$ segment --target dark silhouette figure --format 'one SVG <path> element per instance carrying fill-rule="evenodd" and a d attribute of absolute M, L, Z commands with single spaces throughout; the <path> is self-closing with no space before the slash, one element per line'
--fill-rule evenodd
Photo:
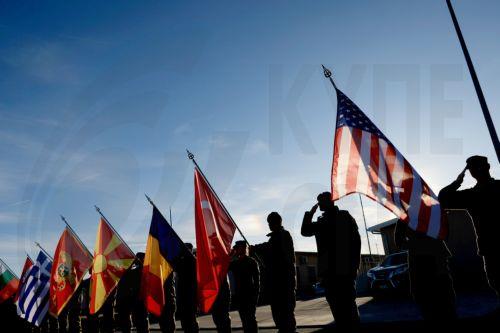
<path fill-rule="evenodd" d="M 138 333 L 144 333 L 149 332 L 149 327 L 147 313 L 145 306 L 140 296 L 140 287 L 144 255 L 143 251 L 136 254 L 136 260 L 130 269 L 124 274 L 117 287 L 115 305 L 115 309 L 117 316 L 117 325 L 122 333 L 131 333 L 132 322 Z"/>
<path fill-rule="evenodd" d="M 339 210 L 331 199 L 331 193 L 325 192 L 317 196 L 318 203 L 309 211 L 305 213 L 300 234 L 306 237 L 315 236 L 318 250 L 318 275 L 325 290 L 325 295 L 329 304 L 337 326 L 340 331 L 353 331 L 359 326 L 359 315 L 356 303 L 356 287 L 355 283 L 360 262 L 361 243 L 357 225 L 352 216 L 346 210 Z M 323 212 L 316 222 L 311 222 L 318 207 Z"/>
<path fill-rule="evenodd" d="M 401 249 L 407 249 L 408 255 L 409 272 L 411 293 L 420 310 L 424 320 L 434 324 L 448 324 L 456 319 L 455 293 L 448 263 L 451 254 L 444 241 L 432 238 L 424 234 L 411 230 L 404 221 L 399 220 L 396 225 L 395 234 L 395 241 L 397 246 Z"/>
<path fill-rule="evenodd" d="M 476 233 L 479 253 L 483 258 L 487 277 L 491 287 L 500 297 L 500 248 L 498 245 L 498 238 L 500 234 L 500 219 L 497 210 L 500 203 L 500 181 L 492 178 L 489 171 L 490 166 L 486 157 L 480 156 L 471 156 L 466 161 L 466 167 L 459 175 L 455 181 L 441 190 L 439 194 L 439 200 L 443 208 L 448 209 L 466 209 L 472 218 Z M 469 189 L 459 190 L 467 170 L 477 182 L 475 186 Z"/>
<path fill-rule="evenodd" d="M 81 333 L 95 333 L 99 332 L 98 325 L 98 319 L 96 315 L 91 315 L 89 310 L 90 302 L 90 277 L 82 281 L 80 286 L 79 303 L 80 313 L 80 317 Z M 91 274 L 91 271 L 88 272 Z"/>
<path fill-rule="evenodd" d="M 288 333 L 296 331 L 295 309 L 296 301 L 296 283 L 295 254 L 293 240 L 289 232 L 284 229 L 282 225 L 282 218 L 277 212 L 273 212 L 268 215 L 267 220 L 271 233 L 268 234 L 269 240 L 267 242 L 253 246 L 253 250 L 262 254 L 265 261 L 266 272 L 269 277 L 270 302 L 273 319 L 280 333 Z"/>
<path fill-rule="evenodd" d="M 195 257 L 188 254 L 182 257 L 176 267 L 176 286 L 177 314 L 180 320 L 182 330 L 187 333 L 197 333 L 199 328 L 196 316 L 197 310 L 197 288 L 196 265 L 196 261 Z M 193 245 L 189 243 L 184 244 L 193 255 Z"/>
<path fill-rule="evenodd" d="M 231 294 L 227 277 L 222 281 L 220 289 L 211 311 L 213 320 L 216 326 L 217 332 L 222 333 L 231 333 L 231 318 L 229 314 L 231 301 Z"/>
<path fill-rule="evenodd" d="M 162 333 L 170 333 L 175 332 L 176 326 L 175 322 L 176 302 L 176 295 L 174 285 L 174 274 L 171 274 L 167 279 L 164 284 L 164 289 L 165 299 L 166 303 L 159 319 L 159 323 L 160 329 Z"/>
<path fill-rule="evenodd" d="M 65 333 L 80 332 L 80 307 L 78 297 L 80 293 L 80 287 L 75 292 L 75 293 L 70 300 L 63 311 L 59 315 L 57 319 L 58 323 L 58 333 Z"/>
<path fill-rule="evenodd" d="M 258 332 L 256 316 L 256 310 L 260 289 L 260 275 L 258 263 L 254 259 L 249 256 L 249 249 L 248 244 L 244 241 L 237 241 L 233 250 L 235 258 L 230 264 L 229 269 L 233 274 L 235 285 L 232 301 L 238 310 L 242 323 L 243 329 L 245 333 L 253 333 Z"/>

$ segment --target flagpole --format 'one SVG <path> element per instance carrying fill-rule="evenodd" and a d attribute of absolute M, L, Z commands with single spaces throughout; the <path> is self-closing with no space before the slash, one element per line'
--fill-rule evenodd
<path fill-rule="evenodd" d="M 190 151 L 186 149 L 188 156 L 189 159 L 191 160 L 202 176 L 221 205 L 224 210 L 224 212 L 228 215 L 231 220 L 231 221 L 240 234 L 243 239 L 247 244 L 249 246 L 251 245 L 250 244 L 228 211 L 220 199 L 201 169 L 197 163 L 195 159 L 195 156 Z"/>
<path fill-rule="evenodd" d="M 145 196 L 146 198 L 152 206 L 157 209 L 157 210 L 163 218 L 163 219 L 167 220 L 165 218 L 161 212 L 152 200 L 146 193 Z M 178 240 L 182 243 L 185 248 L 186 252 L 190 253 L 193 257 L 194 259 L 194 254 L 190 251 L 189 250 L 182 239 L 180 237 L 174 230 L 174 233 Z M 168 221 L 167 222 L 168 224 Z"/>
<path fill-rule="evenodd" d="M 68 228 L 69 230 L 77 240 L 87 253 L 92 259 L 93 257 L 93 255 L 92 254 L 79 237 L 74 230 L 67 221 L 65 217 L 62 215 L 60 215 L 60 216 L 62 220 Z"/>
<path fill-rule="evenodd" d="M 368 247 L 370 256 L 372 256 L 371 246 L 368 233 L 366 219 L 364 208 L 364 206 L 362 200 L 361 194 L 358 193 L 361 206 L 362 213 L 364 222 L 364 227 L 367 239 Z M 336 92 L 338 89 L 332 77 L 332 72 L 327 68 L 323 65 L 322 64 L 323 72 L 325 78 L 329 79 L 330 82 L 335 90 Z"/>
<path fill-rule="evenodd" d="M 370 243 L 369 236 L 365 214 L 364 207 L 362 199 L 361 194 L 358 193 L 361 206 L 364 223 L 364 227 L 366 234 L 370 258 L 370 260 L 372 256 L 372 252 Z"/>
<path fill-rule="evenodd" d="M 51 261 L 53 261 L 53 257 L 38 243 L 38 242 L 34 242 L 37 247 L 40 248 L 41 251 L 51 259 Z"/>
<path fill-rule="evenodd" d="M 122 243 L 126 246 L 128 250 L 136 256 L 135 253 L 128 245 L 123 239 L 120 235 L 101 211 L 99 207 L 96 205 L 94 205 L 94 206 L 96 210 L 108 225 L 117 236 Z"/>
<path fill-rule="evenodd" d="M 13 274 L 15 278 L 19 280 L 19 278 L 11 268 L 0 258 L 0 262 L 12 273 L 10 274 Z"/>
<path fill-rule="evenodd" d="M 25 252 L 27 256 L 27 259 L 28 257 L 33 264 L 34 261 L 33 260 L 27 252 Z"/>
<path fill-rule="evenodd" d="M 169 208 L 169 214 L 170 224 L 173 228 L 172 212 L 171 205 Z"/>
<path fill-rule="evenodd" d="M 472 61 L 460 27 L 452 5 L 450 0 L 446 0 L 447 5 L 459 40 L 470 74 L 474 85 L 487 126 L 497 157 L 497 158 L 500 163 L 500 142 L 493 122 L 481 87 Z"/>

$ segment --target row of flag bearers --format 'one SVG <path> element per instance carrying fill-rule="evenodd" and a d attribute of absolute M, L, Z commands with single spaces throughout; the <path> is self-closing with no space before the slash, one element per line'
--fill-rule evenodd
<path fill-rule="evenodd" d="M 109 298 L 115 296 L 117 287 L 130 271 L 134 263 L 140 263 L 142 269 L 140 277 L 140 297 L 147 312 L 161 319 L 164 309 L 173 301 L 168 299 L 174 271 L 186 269 L 186 265 L 193 264 L 192 274 L 197 270 L 196 281 L 184 281 L 180 283 L 191 283 L 190 287 L 196 291 L 197 304 L 193 306 L 205 314 L 211 310 L 225 281 L 230 262 L 231 246 L 236 228 L 235 223 L 198 167 L 195 167 L 195 212 L 197 247 L 197 260 L 191 249 L 182 241 L 150 198 L 146 196 L 153 207 L 150 229 L 146 244 L 146 252 L 139 258 L 130 248 L 97 207 L 100 216 L 93 255 L 86 247 L 65 219 L 66 226 L 58 241 L 53 258 L 40 246 L 40 252 L 34 261 L 27 256 L 20 278 L 2 261 L 0 265 L 0 302 L 10 300 L 15 302 L 18 316 L 37 327 L 50 320 L 67 314 L 66 308 L 80 295 L 85 275 L 91 275 L 84 289 L 88 292 L 88 315 L 93 316 L 104 312 Z"/>

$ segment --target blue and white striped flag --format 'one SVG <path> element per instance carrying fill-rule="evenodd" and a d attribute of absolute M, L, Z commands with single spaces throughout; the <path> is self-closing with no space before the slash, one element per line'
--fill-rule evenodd
<path fill-rule="evenodd" d="M 41 251 L 40 251 L 35 263 L 28 272 L 26 281 L 23 285 L 19 297 L 17 306 L 18 308 L 18 314 L 29 322 L 37 326 L 40 326 L 44 319 L 48 311 L 49 301 L 49 296 L 50 278 L 52 263 L 51 259 Z"/>

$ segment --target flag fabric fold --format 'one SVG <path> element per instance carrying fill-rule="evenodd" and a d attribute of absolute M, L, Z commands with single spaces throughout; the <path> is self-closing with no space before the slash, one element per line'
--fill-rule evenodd
<path fill-rule="evenodd" d="M 19 281 L 6 265 L 0 262 L 0 303 L 2 303 L 16 294 L 19 285 Z"/>
<path fill-rule="evenodd" d="M 66 227 L 61 236 L 57 245 L 54 257 L 54 261 L 51 272 L 50 289 L 50 295 L 49 312 L 56 317 L 60 314 L 75 292 L 82 280 L 85 274 L 92 264 L 92 257 L 82 243 L 78 240 L 70 229 Z"/>
<path fill-rule="evenodd" d="M 149 312 L 159 317 L 161 314 L 166 303 L 164 285 L 165 282 L 172 273 L 176 264 L 182 255 L 186 254 L 187 249 L 182 241 L 169 224 L 157 208 L 153 205 L 153 213 L 146 248 L 141 280 L 141 295 Z"/>
<path fill-rule="evenodd" d="M 23 288 L 25 285 L 29 275 L 31 267 L 33 266 L 33 262 L 29 256 L 27 256 L 24 264 L 20 278 L 19 285 L 18 289 L 14 298 L 14 300 L 17 304 L 19 299 L 20 293 Z M 25 314 L 21 311 L 20 310 L 19 306 L 17 306 L 17 313 L 21 318 L 25 318 Z"/>
<path fill-rule="evenodd" d="M 195 221 L 197 252 L 197 268 L 198 298 L 201 311 L 206 313 L 210 310 L 218 294 L 222 282 L 226 277 L 230 260 L 229 254 L 231 249 L 231 245 L 235 231 L 235 224 L 216 195 L 212 190 L 208 182 L 204 177 L 199 169 L 195 167 L 195 175 L 194 179 L 195 191 Z"/>
<path fill-rule="evenodd" d="M 358 107 L 344 94 L 336 88 L 337 96 L 337 112 L 331 180 L 332 188 L 332 200 L 337 200 L 351 193 L 361 193 L 384 206 L 409 225 L 412 229 L 435 238 L 443 238 L 447 232 L 445 221 L 441 216 L 441 210 L 437 197 L 417 172 L 389 140 Z"/>
<path fill-rule="evenodd" d="M 94 256 L 91 275 L 90 292 L 90 313 L 94 314 L 98 312 L 110 294 L 113 292 L 121 278 L 134 262 L 135 256 L 134 254 L 112 228 L 107 221 L 101 218 L 99 224 L 95 245 Z"/>
<path fill-rule="evenodd" d="M 26 281 L 22 286 L 22 288 L 19 294 L 18 305 L 18 311 L 24 319 L 38 327 L 40 326 L 45 318 L 48 311 L 49 303 L 50 275 L 52 265 L 52 261 L 47 255 L 40 251 L 33 266 L 26 271 L 27 275 Z"/>

